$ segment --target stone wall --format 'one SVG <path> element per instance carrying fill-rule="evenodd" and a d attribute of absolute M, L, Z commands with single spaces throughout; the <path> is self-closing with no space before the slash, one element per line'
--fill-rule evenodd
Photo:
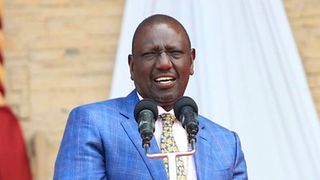
<path fill-rule="evenodd" d="M 316 106 L 319 118 L 320 114 L 320 0 L 284 0 L 285 6 L 291 26 L 294 35 L 299 51 L 300 55 L 304 65 L 308 80 L 309 86 L 313 96 L 314 102 Z"/>
<path fill-rule="evenodd" d="M 4 0 L 4 29 L 6 46 L 5 51 L 5 57 L 7 101 L 20 118 L 28 148 L 35 179 L 52 179 L 53 167 L 58 148 L 65 125 L 67 116 L 72 107 L 82 104 L 104 99 L 108 97 L 115 56 L 122 19 L 124 0 L 14 0 Z"/>
<path fill-rule="evenodd" d="M 115 56 L 119 35 L 124 5 L 124 0 L 27 0 L 4 0 L 4 29 L 6 46 L 5 51 L 5 60 L 7 101 L 20 118 L 28 148 L 35 179 L 43 180 L 52 179 L 53 167 L 58 148 L 65 125 L 67 116 L 72 107 L 82 104 L 104 99 L 108 97 L 111 81 Z M 285 5 L 298 47 L 307 73 L 309 84 L 318 112 L 320 111 L 320 0 L 285 0 Z"/>

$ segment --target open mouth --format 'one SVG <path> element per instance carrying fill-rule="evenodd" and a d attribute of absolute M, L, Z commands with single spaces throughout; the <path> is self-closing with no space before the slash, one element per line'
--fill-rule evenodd
<path fill-rule="evenodd" d="M 175 80 L 175 78 L 171 77 L 159 77 L 155 79 L 155 82 L 162 84 L 169 84 L 174 82 Z"/>

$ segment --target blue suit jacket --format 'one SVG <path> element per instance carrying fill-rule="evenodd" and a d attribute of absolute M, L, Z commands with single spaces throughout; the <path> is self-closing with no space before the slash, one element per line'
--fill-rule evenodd
<path fill-rule="evenodd" d="M 162 159 L 149 159 L 146 157 L 133 113 L 135 105 L 139 100 L 135 90 L 126 97 L 110 100 L 82 106 L 75 108 L 70 114 L 61 144 L 55 166 L 54 179 L 99 179 L 134 180 L 139 179 L 143 180 L 150 179 L 160 180 L 167 179 L 164 165 Z M 226 129 L 199 115 L 199 132 L 197 136 L 196 152 L 195 157 L 196 172 L 199 180 L 208 180 L 247 179 L 246 165 L 244 157 L 237 134 Z M 150 152 L 155 153 L 160 152 L 154 137 L 151 142 L 151 147 Z"/>

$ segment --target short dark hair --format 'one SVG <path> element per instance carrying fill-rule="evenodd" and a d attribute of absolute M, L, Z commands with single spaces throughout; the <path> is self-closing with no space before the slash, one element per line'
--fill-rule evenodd
<path fill-rule="evenodd" d="M 191 48 L 191 42 L 188 34 L 186 30 L 182 24 L 179 21 L 172 17 L 167 15 L 161 14 L 157 14 L 150 16 L 145 19 L 139 24 L 134 33 L 134 35 L 132 41 L 132 55 L 134 50 L 134 45 L 137 37 L 142 28 L 156 24 L 165 23 L 173 23 L 177 25 L 181 28 L 182 31 L 185 35 L 186 36 L 189 48 Z"/>

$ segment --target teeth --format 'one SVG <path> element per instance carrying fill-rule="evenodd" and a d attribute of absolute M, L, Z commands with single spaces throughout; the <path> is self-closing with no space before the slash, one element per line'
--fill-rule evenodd
<path fill-rule="evenodd" d="M 170 81 L 174 79 L 170 77 L 169 77 L 160 77 L 156 79 L 157 82 Z"/>

